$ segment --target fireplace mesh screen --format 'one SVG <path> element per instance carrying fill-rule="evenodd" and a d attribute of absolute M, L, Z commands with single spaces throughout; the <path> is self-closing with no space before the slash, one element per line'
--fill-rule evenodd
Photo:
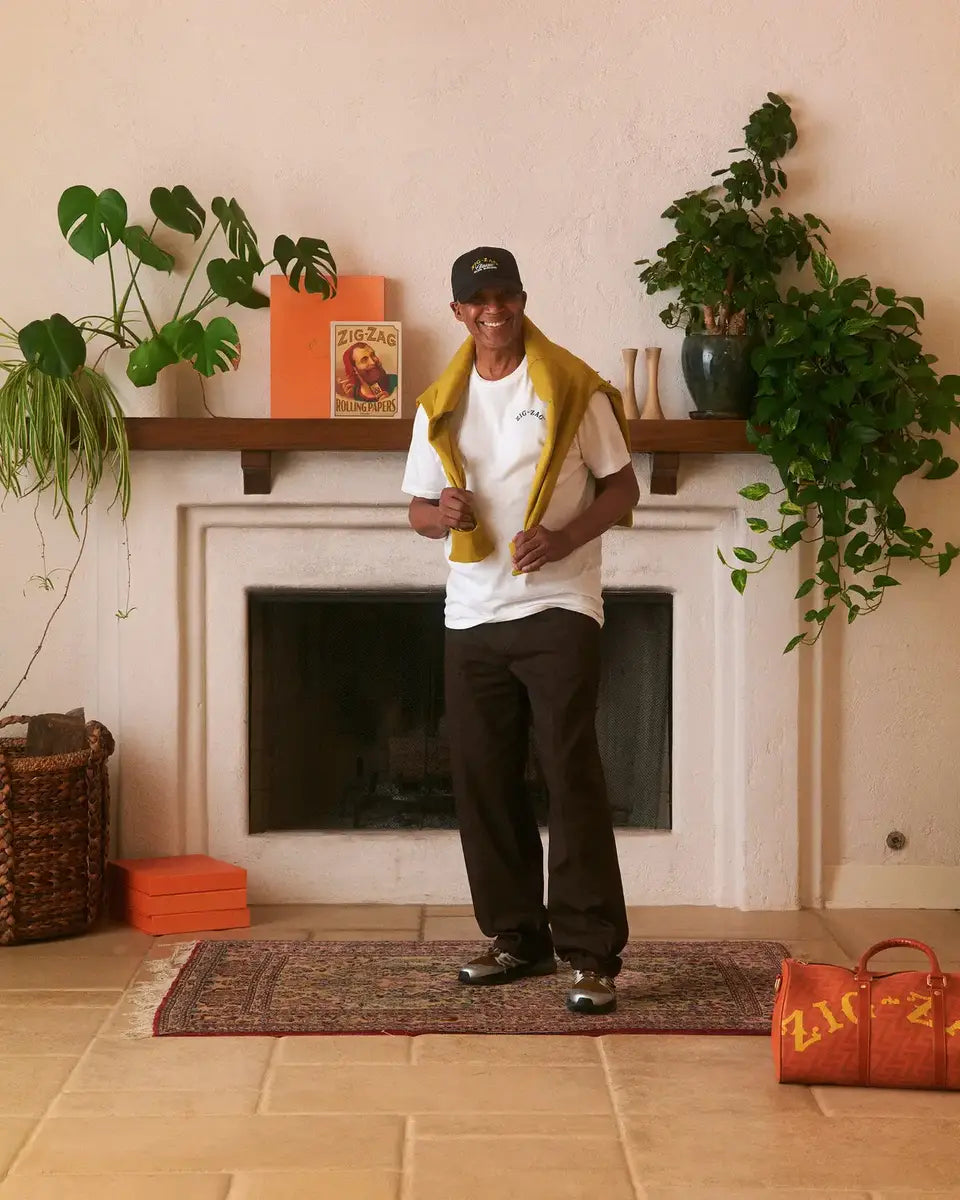
<path fill-rule="evenodd" d="M 449 770 L 443 697 L 443 601 L 440 593 L 297 592 L 249 592 L 249 823 L 251 832 L 329 829 L 444 829 L 457 827 Z M 670 768 L 672 607 L 669 594 L 608 592 L 597 725 L 612 811 L 617 826 L 670 829 Z M 526 782 L 542 823 L 546 822 L 548 803 L 532 744 Z"/>

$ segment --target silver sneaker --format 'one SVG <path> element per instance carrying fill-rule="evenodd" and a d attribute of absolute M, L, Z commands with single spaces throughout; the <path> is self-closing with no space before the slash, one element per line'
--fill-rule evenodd
<path fill-rule="evenodd" d="M 554 956 L 534 962 L 519 959 L 505 950 L 498 950 L 495 946 L 488 952 L 470 961 L 460 968 L 458 978 L 460 983 L 475 985 L 489 985 L 507 983 L 527 976 L 543 976 L 556 973 L 556 960 Z"/>
<path fill-rule="evenodd" d="M 614 981 L 610 978 L 591 971 L 575 970 L 573 984 L 567 995 L 566 1006 L 572 1012 L 597 1015 L 614 1011 L 616 1007 L 616 990 Z"/>

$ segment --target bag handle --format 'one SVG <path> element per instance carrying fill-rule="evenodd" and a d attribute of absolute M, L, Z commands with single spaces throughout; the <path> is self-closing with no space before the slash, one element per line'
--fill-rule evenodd
<path fill-rule="evenodd" d="M 936 954 L 928 945 L 914 939 L 895 938 L 885 940 L 871 947 L 860 958 L 854 976 L 858 989 L 858 1052 L 859 1082 L 865 1086 L 870 1085 L 872 1018 L 872 985 L 876 977 L 867 967 L 869 960 L 876 954 L 886 949 L 900 946 L 915 949 L 927 955 L 932 969 L 927 976 L 927 984 L 931 988 L 933 1049 L 935 1086 L 941 1088 L 946 1087 L 947 1069 L 947 1045 L 945 1003 L 944 994 L 947 983 Z"/>
<path fill-rule="evenodd" d="M 867 964 L 872 957 L 884 950 L 896 947 L 904 947 L 911 948 L 923 953 L 928 957 L 932 969 L 927 981 L 932 982 L 933 979 L 944 980 L 944 976 L 936 954 L 931 947 L 924 943 L 914 939 L 904 938 L 894 938 L 882 941 L 874 945 L 863 953 L 857 965 L 854 976 L 858 981 L 865 978 L 872 978 L 875 973 L 868 970 Z"/>

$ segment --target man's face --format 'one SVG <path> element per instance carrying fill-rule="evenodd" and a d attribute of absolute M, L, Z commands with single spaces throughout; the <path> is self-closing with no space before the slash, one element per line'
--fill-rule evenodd
<path fill-rule="evenodd" d="M 369 383 L 379 380 L 383 372 L 382 364 L 374 350 L 368 345 L 358 345 L 353 352 L 353 361 L 354 367 L 360 379 L 364 382 Z"/>
<path fill-rule="evenodd" d="M 457 319 L 464 323 L 479 348 L 503 351 L 523 345 L 523 328 L 522 321 L 525 307 L 526 293 L 508 288 L 497 287 L 484 289 L 474 295 L 469 301 L 452 303 L 451 307 Z"/>

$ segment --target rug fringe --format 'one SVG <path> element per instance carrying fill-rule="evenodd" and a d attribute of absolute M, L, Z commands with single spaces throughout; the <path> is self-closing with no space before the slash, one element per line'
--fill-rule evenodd
<path fill-rule="evenodd" d="M 144 960 L 143 968 L 150 976 L 133 983 L 124 995 L 122 1007 L 126 1028 L 119 1036 L 128 1039 L 141 1039 L 153 1037 L 155 1012 L 172 986 L 179 972 L 191 956 L 199 941 L 195 940 L 176 945 L 168 958 Z"/>

